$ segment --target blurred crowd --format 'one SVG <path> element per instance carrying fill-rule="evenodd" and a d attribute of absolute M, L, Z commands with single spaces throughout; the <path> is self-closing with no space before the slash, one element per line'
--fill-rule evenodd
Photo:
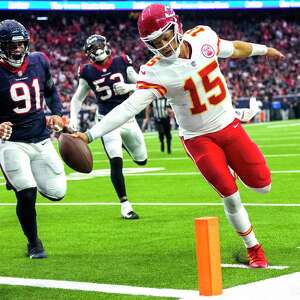
<path fill-rule="evenodd" d="M 225 59 L 220 61 L 221 68 L 225 75 L 234 100 L 237 106 L 243 106 L 243 100 L 253 96 L 260 100 L 262 110 L 269 111 L 265 113 L 263 118 L 270 119 L 282 119 L 281 109 L 289 111 L 283 116 L 294 117 L 300 117 L 300 52 L 300 13 L 280 13 L 282 11 L 261 13 L 235 12 L 212 12 L 178 11 L 180 16 L 187 29 L 200 24 L 207 25 L 213 28 L 221 38 L 232 40 L 241 40 L 264 44 L 277 48 L 286 55 L 286 60 L 279 62 L 271 62 L 262 57 L 257 57 L 241 60 Z M 22 22 L 29 30 L 31 38 L 31 50 L 42 51 L 46 53 L 51 61 L 53 77 L 61 95 L 65 111 L 69 110 L 70 100 L 78 84 L 77 72 L 79 65 L 87 61 L 82 49 L 85 39 L 90 35 L 96 33 L 105 35 L 109 41 L 114 54 L 126 53 L 132 58 L 136 70 L 149 59 L 150 54 L 139 39 L 136 24 L 138 12 L 94 12 L 84 13 L 72 12 L 63 14 L 53 12 L 32 14 L 27 12 L 11 16 Z M 94 97 L 91 95 L 86 99 L 84 108 L 94 113 L 96 109 Z M 280 114 L 273 114 L 273 110 L 280 110 Z"/>

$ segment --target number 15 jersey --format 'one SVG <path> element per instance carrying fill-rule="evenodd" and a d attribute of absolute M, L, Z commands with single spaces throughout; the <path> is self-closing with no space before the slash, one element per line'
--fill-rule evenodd
<path fill-rule="evenodd" d="M 184 40 L 190 48 L 191 55 L 189 59 L 178 58 L 174 60 L 162 59 L 155 56 L 146 64 L 141 67 L 137 84 L 138 89 L 152 89 L 158 98 L 164 96 L 170 99 L 170 103 L 174 111 L 176 119 L 179 125 L 179 134 L 186 139 L 201 135 L 218 131 L 224 128 L 234 120 L 235 114 L 232 104 L 232 100 L 217 60 L 220 53 L 220 40 L 215 32 L 208 27 L 204 26 L 198 26 L 184 33 Z"/>

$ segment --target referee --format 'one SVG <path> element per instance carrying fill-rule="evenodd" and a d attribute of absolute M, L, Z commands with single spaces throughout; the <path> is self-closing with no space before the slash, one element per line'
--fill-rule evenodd
<path fill-rule="evenodd" d="M 158 99 L 156 99 L 148 106 L 147 107 L 145 111 L 145 117 L 144 124 L 145 124 L 149 123 L 150 119 L 151 112 L 152 112 L 154 119 L 155 125 L 159 135 L 161 153 L 165 151 L 165 146 L 164 139 L 166 136 L 167 149 L 167 153 L 170 154 L 171 152 L 171 138 L 172 140 L 171 132 L 170 115 L 172 112 L 170 105 L 168 105 L 168 101 L 166 97 L 162 97 Z"/>

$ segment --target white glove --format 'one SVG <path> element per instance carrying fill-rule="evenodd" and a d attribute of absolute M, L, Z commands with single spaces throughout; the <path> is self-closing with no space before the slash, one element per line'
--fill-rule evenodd
<path fill-rule="evenodd" d="M 255 97 L 251 97 L 249 103 L 249 109 L 236 109 L 235 111 L 237 116 L 240 120 L 242 122 L 249 122 L 260 110 L 258 106 L 258 104 Z"/>
<path fill-rule="evenodd" d="M 114 92 L 118 95 L 122 95 L 127 94 L 134 91 L 135 89 L 135 84 L 129 84 L 122 82 L 118 82 L 113 85 Z"/>
<path fill-rule="evenodd" d="M 0 124 L 0 139 L 4 140 L 8 140 L 10 137 L 12 133 L 12 125 L 14 125 L 10 122 L 4 122 Z"/>
<path fill-rule="evenodd" d="M 79 127 L 78 129 L 78 121 L 77 119 L 75 120 L 71 118 L 69 123 L 67 127 L 74 131 L 78 131 Z"/>

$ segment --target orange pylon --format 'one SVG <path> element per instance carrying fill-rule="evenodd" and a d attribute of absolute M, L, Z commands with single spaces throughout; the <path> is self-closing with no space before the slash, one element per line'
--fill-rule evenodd
<path fill-rule="evenodd" d="M 204 217 L 195 219 L 196 241 L 196 250 L 198 270 L 198 274 L 199 294 L 205 296 L 219 295 L 222 294 L 222 283 L 221 260 L 220 249 L 219 232 L 218 217 Z"/>

